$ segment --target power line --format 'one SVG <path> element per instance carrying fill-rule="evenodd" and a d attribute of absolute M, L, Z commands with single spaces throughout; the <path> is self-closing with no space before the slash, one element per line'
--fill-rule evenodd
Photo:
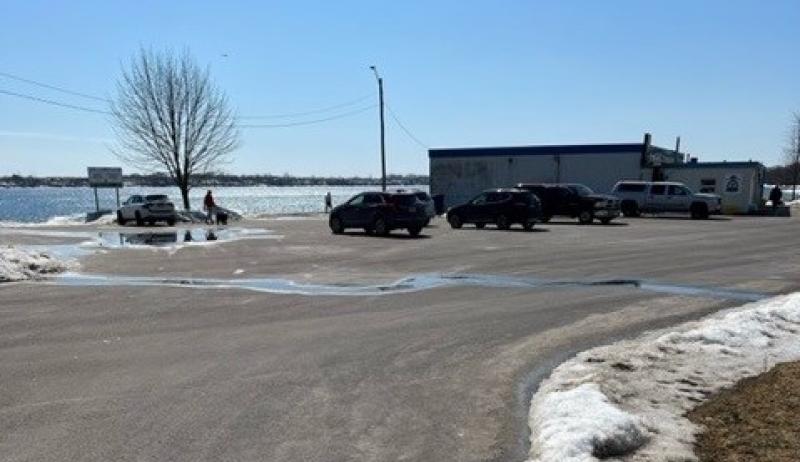
<path fill-rule="evenodd" d="M 75 91 L 52 85 L 21 77 L 4 72 L 0 72 L 0 76 L 19 81 L 45 88 L 46 88 L 75 96 L 77 96 L 107 103 L 110 102 L 108 99 Z"/>
<path fill-rule="evenodd" d="M 43 103 L 66 108 L 88 112 L 110 115 L 112 112 L 65 103 L 29 95 L 17 93 L 0 89 L 0 94 L 4 94 Z"/>
<path fill-rule="evenodd" d="M 304 121 L 281 124 L 246 124 L 238 125 L 239 128 L 280 128 L 307 125 L 325 122 L 342 118 L 358 114 L 374 108 L 378 105 L 372 103 L 371 105 L 354 110 L 329 117 L 319 119 Z"/>
<path fill-rule="evenodd" d="M 401 122 L 388 103 L 385 104 L 388 110 L 389 114 L 392 118 L 405 133 L 407 136 L 424 149 L 428 150 L 428 146 L 411 133 L 411 131 L 405 127 L 405 125 Z"/>
<path fill-rule="evenodd" d="M 349 101 L 319 109 L 307 111 L 290 113 L 267 115 L 245 116 L 239 116 L 238 119 L 269 119 L 288 118 L 329 112 L 336 109 L 354 105 L 374 96 L 375 95 L 371 93 Z"/>

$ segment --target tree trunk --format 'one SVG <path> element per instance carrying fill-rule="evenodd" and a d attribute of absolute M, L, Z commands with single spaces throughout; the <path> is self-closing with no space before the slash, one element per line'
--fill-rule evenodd
<path fill-rule="evenodd" d="M 188 184 L 180 184 L 179 186 L 181 193 L 184 209 L 184 210 L 188 211 L 190 210 L 189 193 L 190 189 Z"/>

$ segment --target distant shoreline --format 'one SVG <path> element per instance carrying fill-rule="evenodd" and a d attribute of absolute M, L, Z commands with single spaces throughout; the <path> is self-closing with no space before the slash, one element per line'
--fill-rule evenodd
<path fill-rule="evenodd" d="M 381 179 L 372 177 L 298 177 L 285 175 L 281 176 L 265 174 L 266 175 L 211 175 L 197 176 L 193 182 L 193 187 L 209 187 L 300 186 L 381 186 Z M 0 187 L 89 187 L 88 178 L 82 177 L 40 177 L 13 175 L 0 178 Z M 126 187 L 169 187 L 175 185 L 172 179 L 163 175 L 141 175 L 136 174 L 123 176 L 123 180 Z M 428 175 L 388 175 L 386 183 L 393 186 L 412 185 L 429 185 L 429 179 Z"/>

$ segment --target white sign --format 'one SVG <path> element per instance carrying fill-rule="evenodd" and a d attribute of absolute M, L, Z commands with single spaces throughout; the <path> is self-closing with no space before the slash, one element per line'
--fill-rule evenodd
<path fill-rule="evenodd" d="M 89 186 L 94 187 L 107 187 L 114 188 L 123 187 L 123 181 L 122 168 L 116 167 L 88 167 Z"/>
<path fill-rule="evenodd" d="M 739 194 L 742 190 L 743 180 L 741 176 L 734 174 L 725 177 L 722 185 L 724 194 L 733 195 Z"/>

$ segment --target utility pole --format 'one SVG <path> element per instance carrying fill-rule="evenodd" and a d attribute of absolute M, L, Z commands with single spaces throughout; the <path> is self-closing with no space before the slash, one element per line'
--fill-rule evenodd
<path fill-rule="evenodd" d="M 370 68 L 374 73 L 378 83 L 379 93 L 379 104 L 380 126 L 381 161 L 382 177 L 382 190 L 386 192 L 386 171 L 385 148 L 385 135 L 384 112 L 384 105 L 383 82 L 375 66 L 370 66 Z"/>

